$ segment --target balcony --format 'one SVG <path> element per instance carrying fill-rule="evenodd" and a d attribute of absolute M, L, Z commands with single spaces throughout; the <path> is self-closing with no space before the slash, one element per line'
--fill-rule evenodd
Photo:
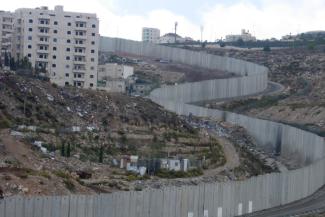
<path fill-rule="evenodd" d="M 75 73 L 85 74 L 86 73 L 86 69 L 73 69 L 72 71 Z"/>
<path fill-rule="evenodd" d="M 86 31 L 87 29 L 86 25 L 82 26 L 83 27 L 79 26 L 75 26 L 75 30 L 77 30 Z"/>
<path fill-rule="evenodd" d="M 3 28 L 2 30 L 3 32 L 12 33 L 14 32 L 14 30 L 9 28 Z"/>
<path fill-rule="evenodd" d="M 5 25 L 12 25 L 14 23 L 12 21 L 8 20 L 4 20 L 1 22 Z"/>
<path fill-rule="evenodd" d="M 40 36 L 49 36 L 49 32 L 38 32 L 37 34 Z"/>
<path fill-rule="evenodd" d="M 76 81 L 85 82 L 85 77 L 73 77 L 73 80 Z"/>
<path fill-rule="evenodd" d="M 85 65 L 86 64 L 86 60 L 73 60 L 73 64 L 81 65 Z"/>
<path fill-rule="evenodd" d="M 37 53 L 47 53 L 45 54 L 49 53 L 49 50 L 46 50 L 42 49 L 44 50 L 38 49 L 37 48 Z"/>
<path fill-rule="evenodd" d="M 5 34 L 5 35 L 1 37 L 4 39 L 11 39 L 12 35 L 13 34 Z"/>
<path fill-rule="evenodd" d="M 36 60 L 36 62 L 48 63 L 48 59 L 42 58 L 37 57 Z"/>
<path fill-rule="evenodd" d="M 80 56 L 85 57 L 86 56 L 86 52 L 81 53 L 79 52 L 75 52 L 74 50 L 74 55 L 76 56 Z"/>
<path fill-rule="evenodd" d="M 39 45 L 48 45 L 51 43 L 48 41 L 40 41 L 40 40 L 36 43 Z"/>
<path fill-rule="evenodd" d="M 49 28 L 49 24 L 43 23 L 44 24 L 38 23 L 38 27 Z"/>
<path fill-rule="evenodd" d="M 77 48 L 86 48 L 87 47 L 86 43 L 82 44 L 74 44 L 74 47 Z"/>
<path fill-rule="evenodd" d="M 86 40 L 87 39 L 87 35 L 75 35 L 74 38 L 77 39 L 85 39 Z"/>
<path fill-rule="evenodd" d="M 7 47 L 7 46 L 11 46 L 12 43 L 9 41 L 5 42 L 4 40 L 2 43 L 2 46 Z"/>
<path fill-rule="evenodd" d="M 84 80 L 78 80 L 74 78 L 73 80 L 74 84 L 74 86 L 79 87 L 84 87 L 84 82 L 85 84 Z"/>

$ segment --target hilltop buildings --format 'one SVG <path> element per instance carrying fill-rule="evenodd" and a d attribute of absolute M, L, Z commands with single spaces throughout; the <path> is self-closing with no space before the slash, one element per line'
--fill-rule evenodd
<path fill-rule="evenodd" d="M 228 35 L 226 36 L 226 40 L 224 41 L 229 42 L 237 42 L 239 40 L 243 40 L 244 42 L 251 41 L 256 41 L 256 37 L 255 37 L 250 33 L 244 29 L 243 29 L 240 35 Z"/>
<path fill-rule="evenodd" d="M 160 30 L 156 28 L 152 28 L 144 27 L 142 30 L 142 41 L 144 42 L 157 43 L 160 37 Z"/>

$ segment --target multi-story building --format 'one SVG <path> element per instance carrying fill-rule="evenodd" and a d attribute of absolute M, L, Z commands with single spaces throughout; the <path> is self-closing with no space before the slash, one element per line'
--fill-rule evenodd
<path fill-rule="evenodd" d="M 134 68 L 130 66 L 123 65 L 119 65 L 116 63 L 106 63 L 108 64 L 100 65 L 98 67 L 98 80 L 107 80 L 120 78 L 121 79 L 125 79 L 133 75 L 134 71 Z"/>
<path fill-rule="evenodd" d="M 0 59 L 1 65 L 4 65 L 5 61 L 5 54 L 9 58 L 11 54 L 12 48 L 12 37 L 14 29 L 13 26 L 14 18 L 13 13 L 10 12 L 0 11 L 0 55 Z"/>
<path fill-rule="evenodd" d="M 142 41 L 145 42 L 157 43 L 160 37 L 160 30 L 155 28 L 151 28 L 145 27 L 143 28 L 142 29 Z"/>
<path fill-rule="evenodd" d="M 98 84 L 97 88 L 101 90 L 104 90 L 110 92 L 115 92 L 124 93 L 126 92 L 127 80 L 129 77 L 133 75 L 134 69 L 134 68 L 129 66 L 123 65 L 119 65 L 116 63 L 107 63 L 109 64 L 99 65 L 98 68 Z"/>
<path fill-rule="evenodd" d="M 78 87 L 95 89 L 97 82 L 98 49 L 99 45 L 99 22 L 96 14 L 69 12 L 63 11 L 63 6 L 55 6 L 55 10 L 50 10 L 46 7 L 31 9 L 24 8 L 15 10 L 15 28 L 13 54 L 16 59 L 20 59 L 27 56 L 35 69 L 41 70 L 46 72 L 52 82 L 60 86 L 71 85 Z"/>

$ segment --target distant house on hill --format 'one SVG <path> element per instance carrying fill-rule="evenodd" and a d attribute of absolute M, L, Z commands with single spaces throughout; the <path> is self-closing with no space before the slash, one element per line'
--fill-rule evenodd
<path fill-rule="evenodd" d="M 185 42 L 185 39 L 178 35 L 179 34 L 172 33 L 168 33 L 159 38 L 158 42 L 160 43 L 158 44 L 163 44 L 178 43 L 176 42 L 180 43 Z"/>

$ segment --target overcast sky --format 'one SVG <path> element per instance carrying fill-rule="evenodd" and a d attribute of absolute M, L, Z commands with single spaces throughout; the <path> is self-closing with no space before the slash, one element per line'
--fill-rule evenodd
<path fill-rule="evenodd" d="M 97 13 L 100 20 L 100 33 L 105 36 L 118 37 L 136 40 L 141 40 L 141 28 L 145 26 L 159 28 L 163 34 L 173 31 L 175 21 L 178 21 L 178 33 L 182 36 L 188 36 L 196 39 L 200 39 L 200 26 L 204 26 L 203 36 L 204 40 L 213 40 L 223 38 L 228 34 L 235 34 L 240 33 L 241 29 L 247 29 L 259 39 L 264 39 L 274 37 L 278 38 L 289 33 L 296 34 L 301 32 L 325 29 L 325 0 L 8 0 L 3 2 L 0 6 L 0 10 L 8 10 L 13 11 L 18 8 L 24 7 L 33 8 L 40 6 L 49 6 L 51 10 L 56 5 L 63 5 L 65 10 L 70 11 Z"/>

